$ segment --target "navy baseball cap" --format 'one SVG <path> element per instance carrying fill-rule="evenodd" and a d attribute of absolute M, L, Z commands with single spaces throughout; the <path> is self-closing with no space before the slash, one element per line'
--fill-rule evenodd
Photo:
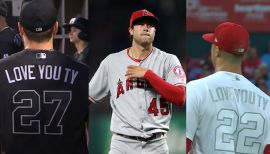
<path fill-rule="evenodd" d="M 8 7 L 5 1 L 1 0 L 0 1 L 0 15 L 4 17 L 7 17 L 8 9 Z"/>
<path fill-rule="evenodd" d="M 32 32 L 38 33 L 43 32 L 51 28 L 55 23 L 57 19 L 57 11 L 52 0 L 24 0 L 22 3 L 21 11 L 20 16 L 20 22 L 24 28 Z"/>
<path fill-rule="evenodd" d="M 88 33 L 89 25 L 89 20 L 86 19 L 81 17 L 74 17 L 76 18 L 72 18 L 69 23 L 64 24 L 63 26 L 66 30 L 70 31 L 71 26 L 72 27 L 75 27 L 79 29 L 85 33 Z"/>

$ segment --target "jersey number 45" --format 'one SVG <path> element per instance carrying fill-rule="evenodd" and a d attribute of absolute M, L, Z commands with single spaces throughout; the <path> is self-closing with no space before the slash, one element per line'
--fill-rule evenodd
<path fill-rule="evenodd" d="M 158 109 L 157 104 L 156 98 L 153 98 L 148 109 L 148 113 L 150 114 L 154 114 L 154 116 L 158 116 L 159 111 L 161 115 L 168 115 L 170 112 L 170 106 L 167 102 L 166 103 L 164 98 L 160 98 L 160 106 L 159 104 L 160 109 Z"/>

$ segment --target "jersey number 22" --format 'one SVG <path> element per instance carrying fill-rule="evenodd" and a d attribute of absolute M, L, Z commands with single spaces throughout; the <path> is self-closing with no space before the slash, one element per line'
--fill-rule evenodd
<path fill-rule="evenodd" d="M 217 121 L 221 122 L 221 124 L 216 128 L 215 149 L 218 150 L 235 152 L 239 153 L 252 154 L 259 153 L 261 144 L 258 141 L 259 137 L 263 136 L 264 130 L 264 126 L 265 120 L 260 113 L 255 113 L 247 112 L 243 113 L 239 118 L 239 116 L 236 111 L 227 109 L 221 109 L 218 114 L 217 117 Z M 240 130 L 238 129 L 241 128 Z"/>

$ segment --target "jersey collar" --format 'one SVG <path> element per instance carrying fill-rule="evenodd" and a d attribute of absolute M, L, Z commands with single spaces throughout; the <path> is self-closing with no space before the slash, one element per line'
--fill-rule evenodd
<path fill-rule="evenodd" d="M 143 61 L 147 58 L 148 58 L 150 54 L 151 56 L 152 51 L 153 53 L 154 48 L 153 46 L 151 52 L 149 52 L 149 54 L 143 59 L 137 59 L 130 56 L 129 51 L 130 53 L 130 48 L 127 48 L 127 54 L 130 59 L 134 61 L 139 63 L 139 62 Z"/>

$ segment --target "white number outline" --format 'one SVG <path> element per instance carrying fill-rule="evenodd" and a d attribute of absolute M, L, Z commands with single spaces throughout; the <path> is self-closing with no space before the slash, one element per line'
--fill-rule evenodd
<path fill-rule="evenodd" d="M 19 106 L 15 108 L 12 112 L 12 122 L 13 134 L 40 134 L 40 120 L 30 120 L 30 123 L 28 124 L 24 124 L 23 122 L 23 118 L 26 117 L 36 117 L 40 112 L 40 95 L 34 90 L 18 90 L 13 96 L 13 104 L 23 104 L 25 100 L 26 101 L 30 101 L 30 106 Z M 15 126 L 14 121 L 15 123 L 14 116 L 15 112 L 19 109 L 26 108 L 32 108 L 33 106 L 33 98 L 23 99 L 19 99 L 22 101 L 18 102 L 15 99 L 16 95 L 22 92 L 22 93 L 27 92 L 34 92 L 38 98 L 38 112 L 34 115 L 20 115 L 21 118 L 20 122 L 20 126 L 32 126 L 34 121 L 38 123 L 38 131 L 36 132 L 23 132 L 17 131 L 15 130 Z"/>
<path fill-rule="evenodd" d="M 251 153 L 249 154 L 255 153 L 259 153 L 261 147 L 261 143 L 257 142 L 251 142 L 251 145 L 246 144 L 246 141 L 249 139 L 254 139 L 258 138 L 262 136 L 264 132 L 264 127 L 259 127 L 265 125 L 265 120 L 261 114 L 257 113 L 255 113 L 247 112 L 243 114 L 240 119 L 241 119 L 240 124 L 249 124 L 249 122 L 255 122 L 255 128 L 249 128 L 243 129 L 238 132 L 238 139 L 242 136 L 242 132 L 244 132 L 243 134 L 246 134 L 246 130 L 254 130 L 263 129 L 259 132 L 260 134 L 255 137 L 252 137 L 245 135 L 243 135 L 244 139 L 238 141 L 236 147 L 236 151 L 242 153 Z M 251 114 L 255 115 L 260 116 L 260 118 L 258 117 L 254 118 L 257 120 L 250 120 L 242 121 L 245 120 L 243 117 L 246 116 L 253 115 Z M 260 120 L 263 119 L 262 123 L 259 123 L 258 125 L 259 120 Z M 244 145 L 241 145 L 240 141 L 245 141 L 242 144 Z M 251 119 L 250 117 L 246 119 L 250 119 Z M 256 148 L 253 147 L 256 146 Z M 241 135 L 240 137 L 239 136 L 240 135 Z"/>
<path fill-rule="evenodd" d="M 53 114 L 51 118 L 49 123 L 46 125 L 44 125 L 44 134 L 57 135 L 62 135 L 63 133 L 63 129 L 62 131 L 63 125 L 60 125 L 60 124 L 62 121 L 63 116 L 65 115 L 66 111 L 69 106 L 70 103 L 72 99 L 72 95 L 71 91 L 44 91 L 43 94 L 43 100 L 44 104 L 54 104 L 56 102 L 60 102 L 57 105 L 56 109 L 55 109 Z M 64 110 L 57 124 L 57 128 L 61 127 L 60 128 L 60 132 L 58 133 L 50 133 L 47 131 L 47 127 L 49 127 L 54 119 L 56 113 L 59 109 L 59 107 L 62 103 L 63 105 L 63 99 L 53 99 L 49 102 L 45 100 L 46 96 L 46 93 L 59 93 L 64 94 L 62 93 L 67 93 L 69 94 L 69 98 L 68 102 L 65 106 Z"/>
<path fill-rule="evenodd" d="M 219 111 L 217 115 L 217 121 L 225 121 L 225 119 L 229 119 L 230 124 L 221 124 L 216 128 L 215 133 L 215 150 L 224 151 L 228 151 L 232 152 L 236 151 L 234 149 L 235 142 L 234 138 L 229 138 L 229 142 L 224 141 L 224 136 L 227 135 L 229 136 L 235 133 L 238 126 L 238 116 L 236 112 L 233 110 L 223 109 Z M 227 145 L 227 150 L 224 150 L 224 145 L 220 147 L 221 144 L 217 144 L 217 136 L 221 136 L 220 135 L 216 135 L 220 133 L 218 132 L 223 132 L 218 130 L 225 125 L 225 127 L 232 126 L 233 120 L 235 120 L 234 122 L 236 125 L 230 133 L 229 134 L 228 129 L 226 129 L 226 133 L 223 133 L 221 134 L 222 138 L 222 143 L 229 143 L 229 145 Z M 233 116 L 236 116 L 236 118 L 230 117 L 220 117 L 218 116 L 224 112 L 229 112 L 232 114 L 230 115 L 234 114 Z"/>
<path fill-rule="evenodd" d="M 244 126 L 241 130 L 240 129 L 237 133 L 235 137 L 237 138 L 231 140 L 233 140 L 234 141 L 233 144 L 233 151 L 232 150 L 232 149 L 224 149 L 224 145 L 223 144 L 223 148 L 217 148 L 217 142 L 225 143 L 229 143 L 228 142 L 224 142 L 224 133 L 221 132 L 222 138 L 222 140 L 217 141 L 217 133 L 221 133 L 216 131 L 221 127 L 219 126 L 230 126 L 232 125 L 221 124 L 216 128 L 215 135 L 215 150 L 220 151 L 230 151 L 240 153 L 252 154 L 255 150 L 257 154 L 258 152 L 259 154 L 261 147 L 261 143 L 253 141 L 252 143 L 252 140 L 250 145 L 246 144 L 247 139 L 257 139 L 261 137 L 264 133 L 264 129 L 265 121 L 264 117 L 259 113 L 245 112 L 240 117 L 240 123 L 238 123 L 239 120 L 237 120 L 236 126 L 237 125 L 249 125 L 249 126 L 250 127 Z M 249 130 L 256 130 L 256 132 L 258 127 L 259 129 L 259 135 L 255 136 L 247 136 L 246 133 L 241 133 L 244 132 L 245 132 Z M 223 109 L 222 109 L 218 112 L 217 116 L 217 120 L 219 121 L 224 121 L 225 118 L 230 119 L 232 118 L 224 117 L 223 116 L 223 120 L 220 120 L 219 117 L 220 113 L 227 110 L 228 111 L 232 111 L 235 113 L 237 112 L 233 110 Z M 242 118 L 253 114 L 253 115 L 257 115 L 256 120 L 246 120 Z M 248 124 L 251 122 L 255 122 L 255 127 L 251 128 L 250 129 L 251 126 Z M 239 115 L 237 113 L 236 115 L 237 117 L 235 118 L 239 119 Z M 234 133 L 228 135 L 233 135 L 237 129 L 235 129 Z M 239 138 L 244 138 L 244 140 L 239 140 Z M 262 122 L 258 124 L 258 123 L 261 119 L 262 121 Z M 256 145 L 255 149 L 254 146 L 254 145 Z M 236 144 L 235 144 L 235 140 L 236 140 Z M 229 121 L 232 122 L 232 121 L 233 120 Z M 245 142 L 240 142 L 243 141 Z"/>
<path fill-rule="evenodd" d="M 12 112 L 12 124 L 13 134 L 41 134 L 40 127 L 41 127 L 40 120 L 35 120 L 35 117 L 40 113 L 41 109 L 41 103 L 40 95 L 34 90 L 18 90 L 13 96 L 13 104 L 19 104 Z M 57 101 L 58 103 L 56 108 L 55 108 L 51 117 L 49 123 L 44 125 L 44 134 L 57 135 L 62 135 L 63 133 L 63 129 L 62 131 L 63 126 L 61 125 L 62 119 L 66 112 L 72 99 L 72 91 L 56 91 L 46 90 L 44 91 L 43 92 L 43 103 L 46 104 L 52 104 Z M 38 131 L 27 132 L 17 131 L 15 129 L 15 121 L 16 121 L 14 117 L 17 110 L 22 109 L 32 109 L 33 107 L 33 98 L 21 98 L 20 101 L 16 101 L 15 99 L 18 94 L 20 93 L 24 93 L 25 92 L 31 92 L 32 95 L 34 93 L 38 98 L 37 103 L 38 107 L 38 111 L 33 111 L 36 113 L 32 115 L 27 115 L 21 114 L 17 115 L 20 116 L 20 126 L 32 126 L 33 124 L 33 122 L 37 122 L 38 130 Z M 68 93 L 69 98 L 67 98 L 68 101 L 64 108 L 64 110 L 62 114 L 61 112 L 61 116 L 57 124 L 57 127 L 60 127 L 60 132 L 58 133 L 49 133 L 46 128 L 50 126 L 52 121 L 54 120 L 55 115 L 59 110 L 59 106 L 64 103 L 63 102 L 64 99 L 53 99 L 49 102 L 50 101 L 45 101 L 46 95 L 46 93 L 50 93 L 51 92 L 63 93 Z M 29 119 L 30 123 L 28 124 L 23 123 L 24 116 L 25 117 L 33 117 L 34 120 Z M 27 106 L 23 105 L 19 105 L 24 103 L 24 101 L 30 101 L 30 105 Z"/>

